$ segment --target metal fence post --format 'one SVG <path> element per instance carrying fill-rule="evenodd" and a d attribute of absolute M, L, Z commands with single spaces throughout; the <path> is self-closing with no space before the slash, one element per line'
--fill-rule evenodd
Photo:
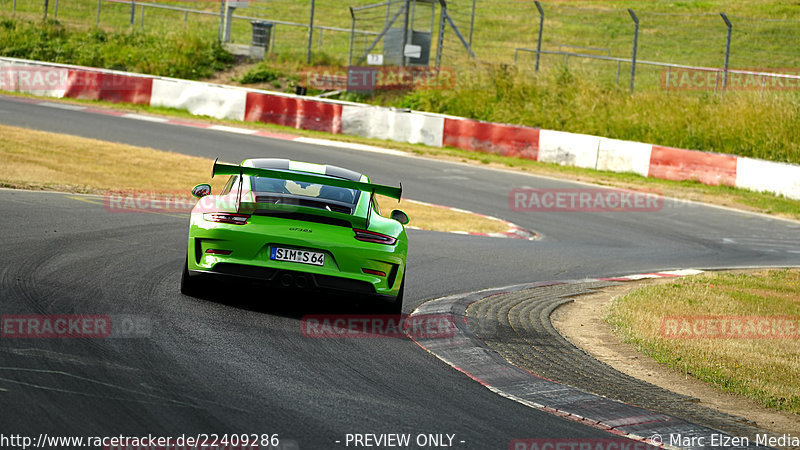
<path fill-rule="evenodd" d="M 131 0 L 130 22 L 130 24 L 131 28 L 134 24 L 135 20 L 135 0 Z"/>
<path fill-rule="evenodd" d="M 49 1 L 47 0 L 45 0 L 44 3 L 44 10 L 43 21 L 46 21 L 48 12 L 48 5 Z"/>
<path fill-rule="evenodd" d="M 307 59 L 307 64 L 311 64 L 311 53 L 313 34 L 313 27 L 315 7 L 315 0 L 311 0 L 311 8 L 309 22 L 308 39 L 306 61 Z"/>
<path fill-rule="evenodd" d="M 410 8 L 409 8 L 411 0 L 406 0 L 404 4 L 404 14 L 403 43 L 401 59 L 402 63 L 401 66 L 405 67 L 407 64 L 407 59 L 405 55 L 405 49 L 409 42 L 409 35 L 408 31 L 410 15 Z"/>
<path fill-rule="evenodd" d="M 221 7 L 220 10 L 220 21 L 218 31 L 218 43 L 222 43 L 222 38 L 224 23 L 225 4 L 225 0 L 220 0 Z"/>
<path fill-rule="evenodd" d="M 352 66 L 353 47 L 354 43 L 355 21 L 356 21 L 355 14 L 353 7 L 349 7 L 350 12 L 351 16 L 351 27 L 350 36 L 348 62 L 348 66 Z"/>
<path fill-rule="evenodd" d="M 632 9 L 628 9 L 628 11 L 635 24 L 634 35 L 633 47 L 631 67 L 630 84 L 630 90 L 632 94 L 634 92 L 635 84 L 635 75 L 638 44 L 639 24 L 639 20 L 635 13 Z"/>
<path fill-rule="evenodd" d="M 539 26 L 537 44 L 536 58 L 535 67 L 535 71 L 539 72 L 540 62 L 540 58 L 543 32 L 544 12 L 539 1 L 538 0 L 534 2 L 539 14 Z"/>
<path fill-rule="evenodd" d="M 12 18 L 15 18 L 16 12 L 17 0 L 13 0 L 12 14 Z"/>
<path fill-rule="evenodd" d="M 439 29 L 437 46 L 437 50 L 435 66 L 438 74 L 441 62 L 442 54 L 442 49 L 444 37 L 445 25 L 446 5 L 445 1 L 441 3 L 440 14 Z"/>
<path fill-rule="evenodd" d="M 140 27 L 141 31 L 142 30 L 144 29 L 145 15 L 145 9 L 146 9 L 144 4 L 142 4 L 141 7 Z"/>
<path fill-rule="evenodd" d="M 729 59 L 730 53 L 730 49 L 732 33 L 732 24 L 724 12 L 720 14 L 725 23 L 727 27 L 727 31 L 726 46 L 724 66 L 723 82 L 722 91 L 726 90 L 728 82 Z"/>
<path fill-rule="evenodd" d="M 54 9 L 54 20 L 57 20 L 58 11 L 59 1 L 57 0 L 55 0 Z"/>
<path fill-rule="evenodd" d="M 101 8 L 101 4 L 102 0 L 98 0 L 97 3 L 96 25 L 96 27 L 99 27 L 100 18 Z"/>
<path fill-rule="evenodd" d="M 476 4 L 476 0 L 473 0 L 472 3 L 471 18 L 470 25 L 469 40 L 469 44 L 471 48 L 472 46 L 472 42 L 474 26 L 475 16 Z"/>

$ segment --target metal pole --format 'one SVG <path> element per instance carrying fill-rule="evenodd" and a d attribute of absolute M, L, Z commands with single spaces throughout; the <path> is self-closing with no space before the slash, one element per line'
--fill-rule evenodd
<path fill-rule="evenodd" d="M 469 44 L 471 48 L 472 46 L 472 42 L 474 26 L 475 16 L 476 4 L 476 0 L 473 0 L 472 2 L 471 19 L 470 23 L 469 40 Z"/>
<path fill-rule="evenodd" d="M 308 38 L 307 51 L 307 57 L 306 55 L 307 64 L 311 64 L 311 51 L 313 35 L 313 27 L 315 7 L 315 0 L 311 0 L 311 8 L 309 22 Z"/>
<path fill-rule="evenodd" d="M 352 7 L 349 7 L 350 12 L 351 16 L 351 25 L 350 40 L 349 47 L 348 66 L 352 65 L 353 48 L 354 42 L 354 38 L 355 22 L 356 20 L 354 11 Z"/>
<path fill-rule="evenodd" d="M 12 18 L 15 18 L 16 12 L 17 0 L 13 0 Z"/>
<path fill-rule="evenodd" d="M 437 48 L 436 60 L 435 65 L 437 71 L 437 75 L 440 67 L 442 54 L 442 49 L 444 36 L 445 24 L 446 4 L 442 3 L 440 11 L 440 18 L 438 39 Z"/>
<path fill-rule="evenodd" d="M 727 27 L 727 35 L 725 55 L 724 69 L 723 82 L 723 91 L 727 88 L 728 78 L 729 63 L 730 49 L 732 33 L 732 24 L 724 12 L 720 14 L 725 23 Z"/>
<path fill-rule="evenodd" d="M 47 0 L 45 0 L 44 3 L 44 12 L 43 21 L 46 21 L 48 12 L 48 5 L 49 1 Z"/>
<path fill-rule="evenodd" d="M 405 54 L 405 48 L 408 43 L 408 36 L 409 19 L 410 11 L 409 7 L 411 0 L 406 0 L 404 6 L 405 10 L 404 13 L 403 44 L 401 58 L 401 66 L 406 66 L 407 62 Z"/>
<path fill-rule="evenodd" d="M 220 22 L 218 32 L 218 42 L 221 43 L 222 41 L 222 36 L 224 24 L 225 1 L 226 0 L 220 0 L 221 7 L 220 12 Z"/>
<path fill-rule="evenodd" d="M 540 62 L 540 58 L 543 32 L 544 12 L 539 1 L 537 0 L 535 4 L 539 13 L 539 25 L 537 45 L 536 58 L 535 71 L 539 72 Z"/>
<path fill-rule="evenodd" d="M 630 90 L 632 94 L 634 92 L 636 63 L 637 57 L 638 44 L 639 24 L 639 20 L 635 13 L 632 9 L 628 9 L 628 11 L 635 24 L 634 37 L 633 45 L 631 74 L 630 77 Z"/>
<path fill-rule="evenodd" d="M 145 13 L 145 5 L 143 4 L 142 3 L 141 8 L 140 29 L 142 30 L 144 29 Z"/>
<path fill-rule="evenodd" d="M 134 25 L 135 17 L 135 0 L 131 0 L 130 22 L 130 26 L 132 26 Z"/>
<path fill-rule="evenodd" d="M 54 20 L 57 20 L 58 9 L 59 1 L 57 0 L 55 0 L 54 9 Z"/>
<path fill-rule="evenodd" d="M 102 0 L 98 0 L 97 3 L 96 25 L 96 27 L 99 27 L 100 16 L 101 10 L 101 4 Z"/>
<path fill-rule="evenodd" d="M 669 91 L 669 86 L 671 71 L 671 66 L 669 66 L 667 67 L 666 84 L 666 90 Z"/>
<path fill-rule="evenodd" d="M 464 47 L 468 50 L 469 56 L 476 59 L 476 56 L 466 40 L 462 35 L 454 22 L 445 9 L 444 13 L 445 17 L 452 28 L 456 35 L 462 43 Z M 444 0 L 441 1 L 444 2 Z"/>

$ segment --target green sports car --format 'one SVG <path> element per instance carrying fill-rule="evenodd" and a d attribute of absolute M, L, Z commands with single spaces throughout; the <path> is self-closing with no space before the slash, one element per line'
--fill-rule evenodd
<path fill-rule="evenodd" d="M 209 281 L 218 276 L 258 279 L 287 288 L 342 292 L 375 299 L 385 312 L 401 313 L 408 242 L 404 224 L 408 223 L 408 216 L 400 210 L 393 210 L 390 218 L 381 216 L 374 194 L 400 199 L 403 188 L 373 184 L 365 175 L 340 167 L 269 158 L 244 160 L 239 166 L 214 162 L 212 175 L 230 175 L 229 179 L 219 195 L 211 195 L 211 185 L 199 184 L 191 193 L 199 199 L 191 213 L 186 260 L 181 281 L 181 293 L 194 296 L 202 292 Z"/>

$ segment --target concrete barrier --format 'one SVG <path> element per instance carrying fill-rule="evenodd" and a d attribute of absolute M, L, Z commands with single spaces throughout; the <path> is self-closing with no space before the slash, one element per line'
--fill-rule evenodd
<path fill-rule="evenodd" d="M 681 149 L 522 126 L 487 122 L 451 116 L 413 111 L 409 112 L 360 104 L 161 77 L 43 62 L 0 57 L 0 90 L 50 97 L 66 97 L 179 108 L 194 114 L 221 118 L 272 123 L 291 127 L 436 146 L 446 146 L 573 166 L 618 172 L 630 172 L 650 177 L 674 180 L 696 180 L 704 184 L 736 186 L 756 191 L 765 191 L 800 200 L 800 166 L 721 154 Z"/>
<path fill-rule="evenodd" d="M 794 199 L 800 199 L 800 165 L 788 164 L 750 158 L 738 157 L 737 162 L 737 168 L 735 186 L 742 188 L 760 192 L 768 192 L 782 195 Z"/>
<path fill-rule="evenodd" d="M 152 92 L 149 105 L 156 106 L 183 109 L 194 115 L 200 115 L 213 117 L 221 119 L 244 120 L 247 92 L 240 88 L 219 86 L 196 82 L 164 79 L 154 79 L 152 86 Z"/>
<path fill-rule="evenodd" d="M 695 180 L 704 184 L 734 186 L 736 181 L 737 163 L 737 156 L 680 149 L 653 145 L 648 176 L 656 178 L 679 181 L 688 180 Z"/>
<path fill-rule="evenodd" d="M 539 161 L 544 162 L 555 163 L 561 165 L 573 166 L 585 168 L 596 168 L 600 143 L 601 138 L 595 136 L 548 130 L 541 130 L 539 140 Z"/>
<path fill-rule="evenodd" d="M 652 145 L 643 143 L 602 138 L 599 143 L 596 169 L 624 173 L 628 172 L 633 173 L 648 177 L 652 149 Z"/>
<path fill-rule="evenodd" d="M 503 124 L 492 123 L 455 117 L 445 117 L 444 122 L 443 145 L 464 149 L 499 154 L 505 156 L 519 157 L 533 160 L 537 160 L 539 152 L 540 130 L 536 128 Z"/>
<path fill-rule="evenodd" d="M 337 103 L 317 101 L 296 96 L 287 96 L 248 91 L 246 99 L 245 120 L 277 124 L 295 128 L 322 131 L 340 135 L 342 128 L 342 105 Z"/>
<path fill-rule="evenodd" d="M 442 147 L 444 120 L 442 116 L 370 106 L 357 106 L 345 105 L 342 109 L 342 133 L 351 135 L 410 143 L 414 144 L 418 143 L 436 147 Z"/>

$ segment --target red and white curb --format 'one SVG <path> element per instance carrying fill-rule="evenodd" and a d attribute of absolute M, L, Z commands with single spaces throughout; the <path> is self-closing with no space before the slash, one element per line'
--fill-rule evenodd
<path fill-rule="evenodd" d="M 650 445 L 666 448 L 676 448 L 663 441 L 661 437 L 670 433 L 680 432 L 687 436 L 716 431 L 682 421 L 676 418 L 596 395 L 546 379 L 513 365 L 496 352 L 490 349 L 470 331 L 467 322 L 466 311 L 469 305 L 485 298 L 531 288 L 567 284 L 604 281 L 625 282 L 645 279 L 682 277 L 699 274 L 705 271 L 693 269 L 681 269 L 612 277 L 532 283 L 489 289 L 430 300 L 417 307 L 409 316 L 424 315 L 450 315 L 451 323 L 457 324 L 455 332 L 451 337 L 422 339 L 409 336 L 416 344 L 442 361 L 476 381 L 494 393 L 532 408 L 614 434 Z M 580 398 L 583 403 L 608 406 L 608 410 L 614 410 L 606 417 L 588 417 L 566 408 L 555 406 L 552 398 Z M 515 387 L 528 394 L 523 396 L 508 392 L 490 379 Z M 546 392 L 539 399 L 530 392 Z"/>

